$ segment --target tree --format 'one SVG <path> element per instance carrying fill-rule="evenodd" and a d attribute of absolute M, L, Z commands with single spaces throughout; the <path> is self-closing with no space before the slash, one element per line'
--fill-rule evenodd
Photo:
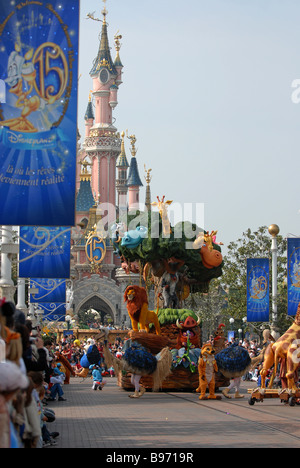
<path fill-rule="evenodd" d="M 199 292 L 191 295 L 185 300 L 185 306 L 195 311 L 198 317 L 200 317 L 202 325 L 202 335 L 203 341 L 207 341 L 217 328 L 219 324 L 224 321 L 224 315 L 226 315 L 227 301 L 227 295 L 220 283 L 220 278 L 211 280 L 209 287 L 209 291 L 206 293 Z"/>
<path fill-rule="evenodd" d="M 253 232 L 249 229 L 243 233 L 242 237 L 236 241 L 231 242 L 228 247 L 228 253 L 224 258 L 223 274 L 220 280 L 221 285 L 227 293 L 227 299 L 228 305 L 227 312 L 232 318 L 242 320 L 247 314 L 247 258 L 268 258 L 270 262 L 270 279 L 272 276 L 272 254 L 270 249 L 271 241 L 267 226 L 262 226 Z M 282 332 L 286 330 L 290 324 L 287 314 L 287 294 L 286 277 L 287 259 L 286 257 L 287 243 L 283 236 L 277 235 L 278 257 L 277 263 L 278 273 L 278 294 L 277 298 L 278 318 L 277 326 Z M 270 293 L 270 312 L 272 309 Z M 253 326 L 259 326 L 262 325 L 258 323 Z"/>

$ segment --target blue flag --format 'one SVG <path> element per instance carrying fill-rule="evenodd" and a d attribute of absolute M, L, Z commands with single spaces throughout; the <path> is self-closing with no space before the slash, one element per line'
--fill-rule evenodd
<path fill-rule="evenodd" d="M 39 303 L 39 308 L 43 310 L 43 320 L 47 321 L 56 322 L 63 322 L 65 321 L 66 311 L 66 304 L 62 303 Z"/>
<path fill-rule="evenodd" d="M 35 278 L 30 278 L 30 288 L 38 289 L 38 293 L 30 294 L 30 303 L 66 303 L 66 279 Z"/>
<path fill-rule="evenodd" d="M 295 316 L 297 312 L 297 308 L 300 301 L 300 238 L 287 238 L 287 270 L 288 276 L 287 280 L 288 294 L 288 316 Z"/>
<path fill-rule="evenodd" d="M 71 235 L 71 229 L 62 227 L 26 227 L 24 226 L 20 228 L 19 278 L 48 278 L 63 279 L 70 278 Z"/>
<path fill-rule="evenodd" d="M 257 259 L 247 259 L 247 322 L 269 322 L 269 259 L 259 258 Z"/>
<path fill-rule="evenodd" d="M 1 91 L 0 110 L 0 225 L 33 226 L 73 226 L 75 222 L 75 191 L 76 169 L 77 131 L 79 0 L 38 0 L 14 1 L 0 0 L 0 87 Z"/>

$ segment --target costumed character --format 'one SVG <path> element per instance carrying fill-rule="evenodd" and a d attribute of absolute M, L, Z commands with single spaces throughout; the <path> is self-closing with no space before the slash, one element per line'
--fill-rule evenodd
<path fill-rule="evenodd" d="M 247 373 L 251 368 L 263 358 L 263 353 L 256 357 L 251 359 L 248 350 L 244 348 L 237 343 L 234 343 L 229 346 L 216 354 L 216 360 L 219 370 L 225 377 L 233 380 L 229 386 L 221 391 L 226 398 L 230 398 L 229 393 L 231 389 L 235 388 L 235 398 L 243 398 L 243 396 L 239 393 L 241 377 Z"/>
<path fill-rule="evenodd" d="M 175 368 L 179 365 L 183 365 L 186 369 L 188 366 L 193 373 L 196 369 L 196 363 L 198 362 L 201 352 L 200 338 L 199 334 L 195 333 L 195 329 L 199 326 L 200 322 L 200 317 L 197 322 L 191 315 L 185 319 L 184 323 L 180 323 L 178 319 L 176 323 L 179 330 L 179 333 L 177 339 L 177 344 L 176 348 L 171 350 L 173 358 L 173 367 Z"/>
<path fill-rule="evenodd" d="M 162 290 L 162 294 L 164 302 L 164 308 L 178 308 L 178 298 L 176 292 L 176 287 L 178 282 L 179 276 L 178 278 L 178 273 L 170 273 L 166 271 L 163 275 L 161 284 Z"/>
<path fill-rule="evenodd" d="M 184 265 L 184 261 L 171 256 L 168 260 L 163 259 L 163 263 L 165 270 L 161 278 L 162 295 L 164 303 L 163 308 L 173 308 L 175 309 L 179 307 L 179 302 L 177 292 L 177 288 L 179 280 L 179 276 L 178 272 L 180 268 Z"/>
<path fill-rule="evenodd" d="M 224 332 L 225 324 L 221 323 L 218 327 L 214 334 L 213 344 L 216 352 L 216 354 L 223 349 L 224 349 L 225 345 L 225 340 L 226 340 Z"/>
<path fill-rule="evenodd" d="M 127 304 L 127 308 L 129 316 L 131 320 L 133 330 L 138 331 L 140 325 L 140 331 L 146 332 L 145 331 L 149 332 L 149 324 L 152 323 L 155 325 L 156 334 L 160 334 L 160 326 L 158 318 L 158 308 L 157 312 L 148 310 L 148 299 L 147 294 L 145 288 L 140 287 L 135 285 L 131 285 L 126 288 L 124 295 L 124 300 Z"/>
<path fill-rule="evenodd" d="M 287 382 L 288 389 L 294 392 L 298 391 L 295 379 L 295 374 L 299 367 L 300 345 L 300 303 L 299 303 L 294 321 L 290 328 L 274 343 L 269 344 L 266 349 L 262 369 L 260 373 L 261 377 L 261 388 L 266 388 L 266 376 L 270 368 L 274 365 L 274 370 L 268 387 L 271 388 L 275 377 L 280 359 L 286 363 L 286 373 L 285 377 Z"/>
<path fill-rule="evenodd" d="M 84 349 L 85 352 L 80 361 L 80 364 L 82 368 L 80 371 L 75 373 L 77 376 L 81 377 L 86 378 L 89 372 L 89 369 L 92 364 L 100 365 L 101 358 L 100 353 L 96 345 L 95 344 L 94 340 L 88 338 L 87 343 L 87 344 Z"/>
<path fill-rule="evenodd" d="M 218 372 L 218 368 L 215 357 L 215 349 L 211 343 L 207 343 L 203 345 L 201 351 L 201 355 L 199 359 L 198 365 L 199 377 L 199 386 L 196 390 L 196 392 L 200 393 L 199 400 L 211 399 L 221 399 L 221 397 L 215 395 L 215 373 Z M 206 396 L 206 391 L 207 387 L 209 391 L 209 397 Z"/>
<path fill-rule="evenodd" d="M 95 364 L 93 365 L 92 365 L 88 368 L 92 371 L 92 375 L 93 383 L 92 389 L 96 391 L 97 389 L 102 390 L 106 382 L 104 381 L 103 380 L 101 368 L 97 365 Z"/>
<path fill-rule="evenodd" d="M 153 385 L 152 390 L 156 391 L 161 387 L 162 383 L 171 372 L 172 356 L 168 347 L 163 348 L 157 355 L 154 355 L 150 352 L 146 348 L 136 341 L 130 339 L 125 342 L 125 352 L 122 359 L 115 358 L 109 350 L 106 343 L 104 349 L 104 355 L 107 366 L 113 366 L 118 372 L 123 371 L 131 373 L 131 382 L 135 389 L 134 394 L 128 396 L 132 398 L 139 398 L 144 394 L 145 388 L 140 383 L 141 377 L 145 375 L 151 375 L 153 379 Z M 150 344 L 152 339 L 156 340 L 156 336 L 151 334 L 147 334 Z"/>
<path fill-rule="evenodd" d="M 56 360 L 57 362 L 62 364 L 65 370 L 65 376 L 66 376 L 64 384 L 69 384 L 71 375 L 74 377 L 76 375 L 70 363 L 60 352 L 56 352 L 55 354 Z"/>

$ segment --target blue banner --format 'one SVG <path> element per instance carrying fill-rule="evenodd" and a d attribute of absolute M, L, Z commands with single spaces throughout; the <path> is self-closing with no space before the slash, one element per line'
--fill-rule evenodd
<path fill-rule="evenodd" d="M 300 301 L 300 238 L 287 238 L 287 268 L 288 276 L 287 280 L 288 296 L 288 316 L 295 316 L 297 312 L 297 308 Z"/>
<path fill-rule="evenodd" d="M 75 192 L 76 170 L 77 132 L 78 56 L 79 26 L 79 0 L 38 0 L 14 1 L 0 0 L 0 79 L 1 89 L 0 112 L 0 225 L 35 226 L 73 226 L 75 222 Z"/>
<path fill-rule="evenodd" d="M 30 288 L 37 289 L 38 293 L 30 294 L 30 303 L 66 303 L 66 279 L 32 278 L 30 280 Z"/>
<path fill-rule="evenodd" d="M 39 303 L 39 308 L 43 310 L 43 320 L 47 321 L 56 322 L 63 322 L 65 321 L 66 311 L 66 304 L 54 303 Z"/>
<path fill-rule="evenodd" d="M 265 258 L 259 258 L 257 259 L 247 259 L 247 322 L 269 322 L 269 259 Z"/>
<path fill-rule="evenodd" d="M 71 229 L 63 227 L 20 227 L 20 234 L 19 270 L 19 278 L 46 278 L 63 279 L 70 278 L 71 235 Z"/>

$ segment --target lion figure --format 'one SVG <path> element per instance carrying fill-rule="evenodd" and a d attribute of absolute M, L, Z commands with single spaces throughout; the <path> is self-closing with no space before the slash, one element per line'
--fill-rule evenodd
<path fill-rule="evenodd" d="M 161 334 L 160 326 L 158 318 L 157 312 L 148 310 L 148 299 L 147 294 L 145 288 L 134 285 L 131 285 L 126 288 L 124 295 L 124 300 L 127 304 L 127 308 L 129 316 L 131 320 L 133 331 L 149 332 L 149 324 L 152 323 L 154 324 L 157 336 Z"/>
<path fill-rule="evenodd" d="M 201 353 L 198 363 L 199 379 L 199 386 L 196 391 L 196 392 L 200 393 L 199 400 L 209 399 L 219 399 L 215 394 L 215 373 L 219 370 L 215 358 L 215 349 L 211 343 L 207 343 L 202 346 Z M 206 397 L 206 390 L 208 386 L 210 396 Z"/>

